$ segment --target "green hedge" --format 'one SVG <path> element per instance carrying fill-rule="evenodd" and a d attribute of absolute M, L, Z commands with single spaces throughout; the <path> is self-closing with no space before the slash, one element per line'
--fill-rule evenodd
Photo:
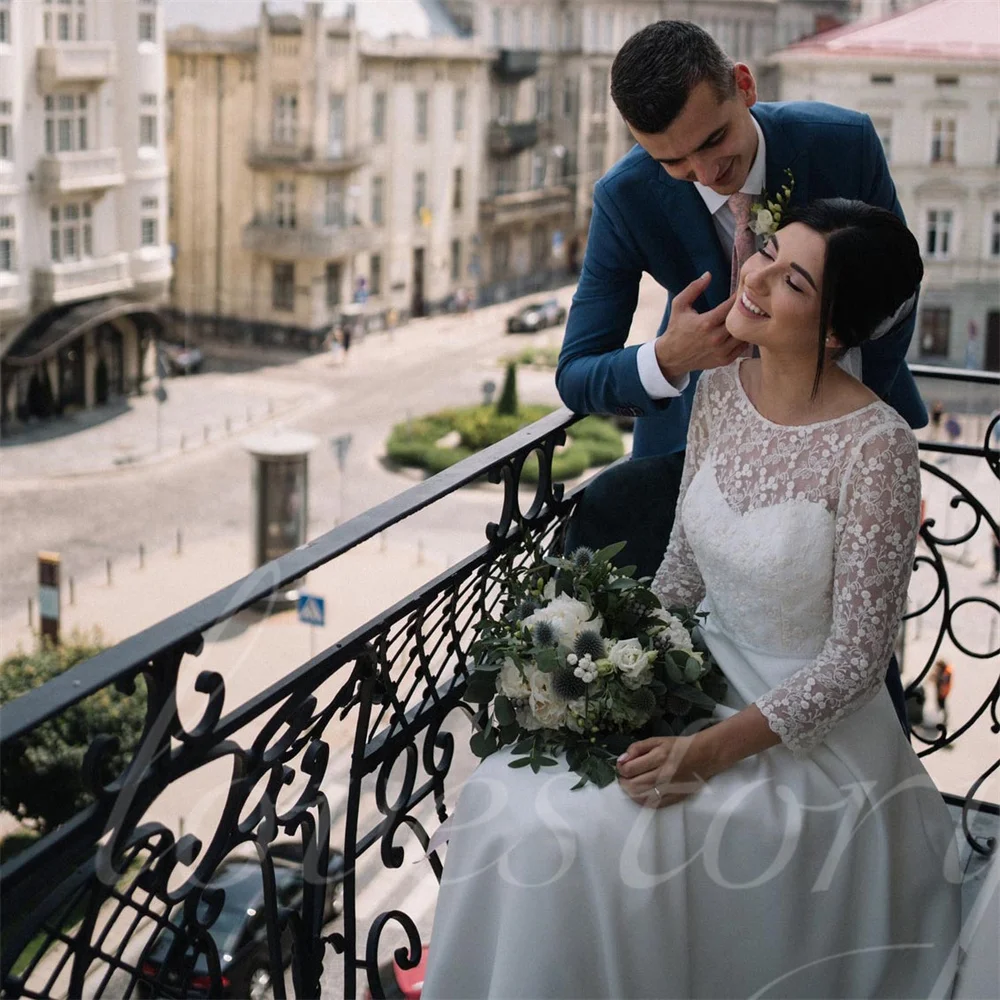
<path fill-rule="evenodd" d="M 386 443 L 387 458 L 397 465 L 422 469 L 432 475 L 509 436 L 521 428 L 535 422 L 552 411 L 552 407 L 535 404 L 520 406 L 516 416 L 500 416 L 492 406 L 479 406 L 442 411 L 396 425 Z M 574 479 L 590 468 L 609 464 L 623 456 L 624 450 L 620 432 L 604 418 L 589 416 L 567 429 L 568 444 L 553 455 L 553 476 L 556 481 Z M 533 483 L 538 481 L 538 457 L 532 454 L 525 462 L 522 474 L 523 481 Z M 450 449 L 436 443 L 453 431 L 459 432 L 459 444 Z"/>

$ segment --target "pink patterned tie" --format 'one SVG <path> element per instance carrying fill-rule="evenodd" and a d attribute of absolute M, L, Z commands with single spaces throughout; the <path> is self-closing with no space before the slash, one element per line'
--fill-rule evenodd
<path fill-rule="evenodd" d="M 754 253 L 755 240 L 754 235 L 749 228 L 751 206 L 753 199 L 752 195 L 741 192 L 737 192 L 729 197 L 728 204 L 735 220 L 734 238 L 731 269 L 731 293 L 737 289 L 741 265 Z"/>

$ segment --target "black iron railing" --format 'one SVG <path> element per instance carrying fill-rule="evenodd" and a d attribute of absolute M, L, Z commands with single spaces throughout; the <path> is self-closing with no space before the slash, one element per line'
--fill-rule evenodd
<path fill-rule="evenodd" d="M 146 701 L 145 734 L 126 771 L 108 782 L 104 765 L 114 748 L 106 738 L 95 739 L 83 764 L 93 803 L 0 868 L 4 908 L 0 955 L 3 995 L 31 997 L 224 995 L 242 987 L 209 930 L 223 901 L 210 882 L 228 858 L 251 858 L 263 873 L 264 903 L 251 944 L 260 956 L 253 995 L 356 995 L 359 974 L 374 996 L 383 996 L 380 966 L 396 952 L 403 965 L 416 961 L 431 926 L 406 903 L 441 874 L 436 851 L 414 866 L 429 846 L 429 833 L 448 816 L 462 776 L 472 764 L 466 746 L 471 708 L 462 701 L 474 623 L 497 604 L 510 569 L 559 544 L 565 523 L 580 493 L 568 494 L 551 481 L 551 459 L 574 416 L 564 409 L 394 498 L 0 708 L 0 745 L 4 754 L 18 752 L 19 740 L 88 696 L 111 687 L 130 692 L 142 676 Z M 203 669 L 192 684 L 202 699 L 201 716 L 193 723 L 178 706 L 191 687 L 188 671 L 209 630 L 268 600 L 269 594 L 484 476 L 504 486 L 497 522 L 486 526 L 486 545 L 305 663 L 293 664 L 266 689 L 225 712 L 226 682 L 218 672 Z M 954 490 L 952 505 L 969 511 L 975 527 L 946 538 L 927 520 L 916 572 L 934 574 L 933 600 L 912 615 L 941 614 L 939 645 L 946 635 L 963 651 L 958 618 L 970 601 L 1000 616 L 1000 606 L 984 593 L 956 595 L 950 587 L 946 552 L 983 532 L 997 533 L 996 504 L 929 460 L 924 467 Z M 157 815 L 157 797 L 210 766 L 224 771 L 215 822 L 186 833 Z M 998 681 L 972 716 L 923 740 L 918 752 L 927 756 L 977 731 L 997 731 Z M 280 840 L 299 842 L 303 876 L 299 892 L 282 896 Z M 981 446 L 927 445 L 925 452 L 946 451 L 980 459 L 1000 479 L 1000 452 L 990 445 L 995 417 Z M 540 479 L 530 495 L 520 490 L 523 461 L 536 453 Z M 343 922 L 327 923 L 333 879 L 342 887 Z M 965 825 L 972 849 L 988 854 L 995 845 Z M 985 760 L 967 804 L 998 763 Z M 966 650 L 995 668 L 998 649 Z M 330 863 L 342 846 L 342 868 Z M 163 936 L 174 948 L 156 950 Z M 926 676 L 934 656 L 916 673 Z"/>

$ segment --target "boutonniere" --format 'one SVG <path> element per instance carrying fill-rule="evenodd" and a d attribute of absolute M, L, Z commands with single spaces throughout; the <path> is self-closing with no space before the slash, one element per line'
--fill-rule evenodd
<path fill-rule="evenodd" d="M 795 183 L 794 176 L 790 168 L 785 168 L 787 182 L 773 198 L 764 192 L 759 200 L 752 203 L 749 227 L 756 237 L 758 251 L 776 231 L 787 208 Z"/>

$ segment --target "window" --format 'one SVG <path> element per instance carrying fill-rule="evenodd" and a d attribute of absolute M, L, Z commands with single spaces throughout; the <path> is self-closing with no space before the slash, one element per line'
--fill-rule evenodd
<path fill-rule="evenodd" d="M 89 202 L 54 205 L 50 210 L 50 253 L 53 262 L 75 261 L 92 255 L 92 208 Z"/>
<path fill-rule="evenodd" d="M 953 211 L 944 209 L 932 209 L 927 212 L 927 223 L 925 247 L 926 256 L 943 260 L 949 256 L 952 235 Z"/>
<path fill-rule="evenodd" d="M 462 210 L 463 206 L 463 169 L 459 167 L 454 169 L 453 180 L 453 192 L 452 207 L 454 211 L 458 212 Z"/>
<path fill-rule="evenodd" d="M 873 125 L 882 146 L 886 161 L 891 163 L 892 131 L 892 119 L 887 117 L 872 118 Z"/>
<path fill-rule="evenodd" d="M 0 273 L 11 272 L 16 269 L 16 254 L 14 218 L 9 215 L 0 216 Z"/>
<path fill-rule="evenodd" d="M 606 68 L 591 69 L 591 108 L 593 114 L 606 114 L 607 108 L 608 84 L 608 76 Z"/>
<path fill-rule="evenodd" d="M 272 306 L 275 311 L 294 311 L 295 271 L 294 263 L 288 262 L 273 262 L 272 267 Z"/>
<path fill-rule="evenodd" d="M 324 223 L 327 227 L 342 228 L 346 225 L 345 196 L 345 186 L 343 178 L 327 178 L 325 186 L 324 209 Z"/>
<path fill-rule="evenodd" d="M 416 95 L 416 112 L 415 133 L 418 140 L 426 140 L 428 135 L 428 109 L 429 101 L 427 91 L 419 91 Z"/>
<path fill-rule="evenodd" d="M 498 161 L 496 170 L 495 193 L 498 196 L 513 193 L 516 189 L 516 159 L 507 159 Z"/>
<path fill-rule="evenodd" d="M 342 157 L 345 151 L 345 127 L 346 123 L 345 98 L 344 94 L 330 94 L 329 102 L 328 154 L 334 159 Z"/>
<path fill-rule="evenodd" d="M 552 103 L 551 80 L 544 78 L 536 81 L 535 92 L 535 117 L 541 121 L 547 121 L 551 119 L 552 111 Z"/>
<path fill-rule="evenodd" d="M 140 100 L 141 107 L 139 135 L 139 146 L 156 148 L 158 144 L 157 96 L 153 94 L 142 94 Z"/>
<path fill-rule="evenodd" d="M 370 295 L 377 296 L 381 294 L 382 274 L 382 262 L 380 254 L 373 254 L 370 258 L 370 268 L 369 283 Z"/>
<path fill-rule="evenodd" d="M 141 237 L 140 242 L 141 246 L 155 246 L 159 244 L 158 231 L 159 199 L 155 197 L 142 197 L 141 202 L 141 217 L 140 221 L 141 231 Z"/>
<path fill-rule="evenodd" d="M 11 40 L 10 15 L 9 4 L 8 0 L 0 0 L 0 44 L 9 44 Z"/>
<path fill-rule="evenodd" d="M 383 142 L 385 137 L 387 102 L 387 94 L 383 91 L 379 91 L 374 94 L 373 98 L 372 121 L 372 137 L 374 142 Z"/>
<path fill-rule="evenodd" d="M 510 40 L 510 48 L 518 50 L 521 46 L 521 29 L 522 25 L 521 10 L 516 8 L 511 11 L 510 25 L 511 23 Z"/>
<path fill-rule="evenodd" d="M 589 152 L 589 168 L 592 176 L 592 180 L 595 181 L 604 174 L 604 151 L 603 144 L 596 143 L 591 145 Z"/>
<path fill-rule="evenodd" d="M 384 178 L 381 176 L 376 176 L 372 178 L 371 194 L 371 221 L 373 225 L 380 226 L 384 224 Z"/>
<path fill-rule="evenodd" d="M 8 101 L 0 101 L 0 161 L 9 161 L 14 159 L 12 125 L 10 120 L 12 113 L 12 103 Z"/>
<path fill-rule="evenodd" d="M 296 215 L 296 185 L 294 181 L 288 180 L 277 180 L 273 182 L 272 195 L 272 217 L 274 225 L 282 228 L 295 229 L 297 224 Z"/>
<path fill-rule="evenodd" d="M 156 42 L 156 15 L 155 11 L 147 10 L 140 10 L 138 17 L 138 36 L 140 42 Z"/>
<path fill-rule="evenodd" d="M 958 86 L 960 82 L 959 76 L 949 75 L 939 75 L 935 77 L 935 86 L 949 87 Z"/>
<path fill-rule="evenodd" d="M 870 76 L 870 83 L 874 85 L 892 85 L 894 82 L 894 76 L 890 74 L 874 74 Z"/>
<path fill-rule="evenodd" d="M 44 99 L 45 117 L 45 152 L 50 155 L 60 152 L 82 151 L 88 149 L 88 127 L 87 112 L 88 104 L 86 95 L 59 94 L 61 95 L 46 95 Z"/>
<path fill-rule="evenodd" d="M 507 273 L 509 268 L 510 248 L 510 239 L 508 234 L 500 232 L 494 239 L 491 245 L 492 271 L 494 277 L 500 277 Z"/>
<path fill-rule="evenodd" d="M 991 212 L 988 251 L 990 257 L 995 258 L 1000 257 L 1000 211 L 996 210 Z"/>
<path fill-rule="evenodd" d="M 541 189 L 545 184 L 547 161 L 544 152 L 534 151 L 532 155 L 531 180 L 531 187 L 534 189 Z"/>
<path fill-rule="evenodd" d="M 919 342 L 921 356 L 947 357 L 949 353 L 951 322 L 951 307 L 926 307 L 922 309 L 920 317 L 920 331 Z"/>
<path fill-rule="evenodd" d="M 515 116 L 516 108 L 516 104 L 517 88 L 512 86 L 505 86 L 497 88 L 497 118 L 502 121 L 513 121 Z"/>
<path fill-rule="evenodd" d="M 534 50 L 539 50 L 542 46 L 542 17 L 541 12 L 538 8 L 534 8 L 531 14 L 530 47 Z"/>
<path fill-rule="evenodd" d="M 549 239 L 548 234 L 544 227 L 540 225 L 534 227 L 531 233 L 531 259 L 533 267 L 544 267 L 547 261 L 549 254 Z"/>
<path fill-rule="evenodd" d="M 491 41 L 492 46 L 498 48 L 502 46 L 502 11 L 498 8 L 494 8 L 492 11 L 491 25 L 492 23 Z"/>
<path fill-rule="evenodd" d="M 426 206 L 427 194 L 427 178 L 425 172 L 420 171 L 415 174 L 414 185 L 414 212 L 416 217 L 422 221 L 423 210 Z"/>
<path fill-rule="evenodd" d="M 562 34 L 563 50 L 571 50 L 574 44 L 575 28 L 574 17 L 572 11 L 565 11 L 563 14 L 563 20 L 562 25 L 563 29 Z"/>
<path fill-rule="evenodd" d="M 171 88 L 166 91 L 165 112 L 165 125 L 167 136 L 172 137 L 174 133 L 174 90 Z"/>
<path fill-rule="evenodd" d="M 462 272 L 462 243 L 460 239 L 453 239 L 451 242 L 451 280 L 456 281 L 460 280 Z"/>
<path fill-rule="evenodd" d="M 603 21 L 603 50 L 608 51 L 613 50 L 613 27 L 614 15 L 610 13 L 605 13 Z"/>
<path fill-rule="evenodd" d="M 298 103 L 297 93 L 293 92 L 275 93 L 273 100 L 272 139 L 275 144 L 282 145 L 294 145 L 297 139 Z"/>
<path fill-rule="evenodd" d="M 577 97 L 578 81 L 574 78 L 568 77 L 564 79 L 563 96 L 563 116 L 566 118 L 573 118 L 575 114 L 575 109 L 577 101 Z"/>
<path fill-rule="evenodd" d="M 935 118 L 933 122 L 931 148 L 931 163 L 955 164 L 956 126 L 956 121 L 952 118 Z"/>
<path fill-rule="evenodd" d="M 460 135 L 465 131 L 466 89 L 460 88 L 455 91 L 454 98 L 454 131 L 456 135 Z"/>
<path fill-rule="evenodd" d="M 340 306 L 341 302 L 341 267 L 339 263 L 335 262 L 327 262 L 325 271 L 326 304 L 328 308 L 334 309 Z"/>

